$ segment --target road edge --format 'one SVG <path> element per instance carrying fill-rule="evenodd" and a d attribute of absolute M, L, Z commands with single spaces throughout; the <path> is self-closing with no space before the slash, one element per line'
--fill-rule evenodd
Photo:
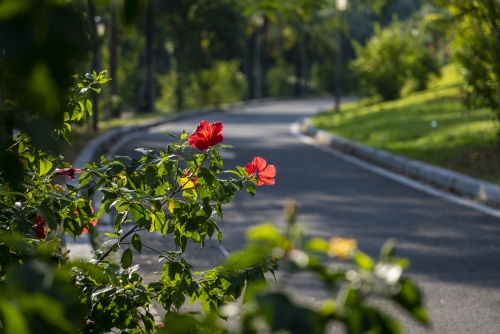
<path fill-rule="evenodd" d="M 311 125 L 310 117 L 305 117 L 299 125 L 299 129 L 301 133 L 310 137 L 322 144 L 328 146 L 344 153 L 348 154 L 406 176 L 437 186 L 455 194 L 471 197 L 482 202 L 496 206 L 500 206 L 500 187 L 492 183 L 474 178 L 460 173 L 402 156 L 383 150 L 370 147 L 327 132 Z"/>

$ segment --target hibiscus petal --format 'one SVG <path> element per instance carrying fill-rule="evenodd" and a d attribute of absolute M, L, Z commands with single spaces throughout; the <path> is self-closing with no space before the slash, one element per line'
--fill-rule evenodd
<path fill-rule="evenodd" d="M 202 132 L 206 131 L 210 130 L 210 123 L 205 120 L 202 120 L 197 127 L 196 132 L 199 133 L 204 133 Z"/>
<path fill-rule="evenodd" d="M 274 185 L 275 183 L 275 182 L 274 178 L 260 177 L 259 177 L 257 181 L 257 186 L 266 185 Z"/>
<path fill-rule="evenodd" d="M 211 124 L 211 128 L 212 138 L 215 137 L 219 138 L 219 135 L 221 138 L 222 141 L 222 136 L 220 136 L 220 135 L 222 132 L 224 127 L 222 122 L 218 121 Z"/>
<path fill-rule="evenodd" d="M 259 174 L 259 178 L 274 178 L 276 174 L 276 169 L 274 165 L 267 165 Z"/>
<path fill-rule="evenodd" d="M 199 149 L 201 152 L 209 147 L 209 145 L 205 139 L 199 136 L 197 135 L 199 134 L 194 133 L 188 137 L 188 143 L 189 143 L 191 147 Z"/>
<path fill-rule="evenodd" d="M 249 163 L 245 166 L 246 172 L 247 170 L 248 175 L 251 175 L 255 173 L 255 169 L 253 164 L 251 163 L 253 162 Z"/>
<path fill-rule="evenodd" d="M 223 141 L 223 136 L 219 134 L 219 135 L 216 136 L 214 140 L 213 138 L 214 145 L 215 145 Z"/>
<path fill-rule="evenodd" d="M 196 142 L 200 141 L 201 139 L 198 135 L 197 133 L 192 133 L 188 138 L 188 142 L 192 147 L 196 147 Z"/>
<path fill-rule="evenodd" d="M 265 168 L 267 164 L 265 159 L 264 159 L 260 157 L 255 157 L 252 162 L 252 163 L 255 167 L 257 173 L 260 174 Z"/>

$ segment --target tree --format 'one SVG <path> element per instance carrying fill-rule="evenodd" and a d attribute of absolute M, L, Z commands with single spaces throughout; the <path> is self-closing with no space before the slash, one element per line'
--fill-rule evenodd
<path fill-rule="evenodd" d="M 145 12 L 145 26 L 144 31 L 146 39 L 145 48 L 145 55 L 144 59 L 145 65 L 144 67 L 145 71 L 145 78 L 143 91 L 142 96 L 140 102 L 139 111 L 145 112 L 149 112 L 154 110 L 154 99 L 153 95 L 154 79 L 153 72 L 154 74 L 154 63 L 153 42 L 154 20 L 154 0 L 149 0 Z"/>
<path fill-rule="evenodd" d="M 378 97 L 384 100 L 391 100 L 399 98 L 403 86 L 411 80 L 414 86 L 414 90 L 421 90 L 426 88 L 430 74 L 439 74 L 438 62 L 432 56 L 421 37 L 411 35 L 411 26 L 403 25 L 395 17 L 390 25 L 382 29 L 379 24 L 375 24 L 375 34 L 365 47 L 358 43 L 354 43 L 358 58 L 350 63 L 358 76 L 363 94 L 370 97 Z"/>
<path fill-rule="evenodd" d="M 173 38 L 175 48 L 174 55 L 176 62 L 176 102 L 178 110 L 182 110 L 184 103 L 184 87 L 189 73 L 198 69 L 209 68 L 214 61 L 221 60 L 240 59 L 242 54 L 243 21 L 239 13 L 237 1 L 231 0 L 205 1 L 201 0 L 167 0 L 158 2 L 157 14 L 166 17 L 169 32 Z"/>
<path fill-rule="evenodd" d="M 119 118 L 121 113 L 121 107 L 120 109 L 121 100 L 119 94 L 118 83 L 117 78 L 118 56 L 117 54 L 118 50 L 119 41 L 118 30 L 118 4 L 116 0 L 110 0 L 110 6 L 109 4 L 110 14 L 110 19 L 109 56 L 109 75 L 113 79 L 110 84 L 111 88 L 110 95 L 111 113 L 111 117 L 115 118 Z"/>
<path fill-rule="evenodd" d="M 500 51 L 499 45 L 500 35 L 500 3 L 495 0 L 467 1 L 463 0 L 456 1 L 438 0 L 439 4 L 450 10 L 452 23 L 450 33 L 453 38 L 452 51 L 453 57 L 464 69 L 464 80 L 465 104 L 469 107 L 487 107 L 492 109 L 498 119 L 500 119 L 500 60 L 498 56 Z"/>

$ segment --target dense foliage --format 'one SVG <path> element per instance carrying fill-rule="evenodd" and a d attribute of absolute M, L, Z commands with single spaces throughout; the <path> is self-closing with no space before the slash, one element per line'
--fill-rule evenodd
<path fill-rule="evenodd" d="M 402 331 L 394 320 L 368 304 L 371 295 L 383 296 L 401 306 L 419 322 L 428 322 L 420 293 L 413 282 L 401 274 L 409 262 L 394 256 L 394 242 L 385 245 L 377 261 L 358 250 L 356 240 L 307 238 L 305 232 L 295 221 L 296 211 L 294 204 L 287 206 L 288 228 L 284 233 L 269 225 L 256 226 L 248 232 L 248 246 L 232 255 L 218 267 L 200 272 L 182 257 L 189 242 L 203 247 L 208 237 L 223 241 L 220 225 L 224 216 L 223 208 L 241 189 L 254 196 L 259 185 L 274 185 L 275 168 L 260 157 L 250 158 L 247 165 L 225 170 L 219 151 L 232 148 L 223 142 L 223 123 L 202 121 L 190 134 L 183 132 L 178 136 L 165 133 L 165 149 L 156 152 L 140 147 L 141 158 L 115 156 L 81 166 L 72 166 L 59 155 L 53 142 L 62 138 L 68 141 L 74 124 L 92 116 L 95 107 L 89 94 L 101 92 L 101 85 L 110 80 L 105 71 L 72 76 L 80 60 L 89 54 L 88 27 L 77 7 L 66 1 L 8 1 L 0 4 L 0 19 L 4 25 L 11 26 L 9 43 L 2 46 L 7 59 L 2 62 L 2 131 L 0 177 L 0 333 L 148 333 L 257 332 L 282 329 L 294 332 L 322 332 L 331 321 L 341 321 L 351 333 L 371 332 L 398 333 Z M 294 304 L 285 293 L 274 289 L 271 277 L 281 265 L 291 273 L 309 271 L 323 283 L 330 293 L 320 308 Z M 84 233 L 94 233 L 94 226 L 105 212 L 113 217 L 114 233 L 107 234 L 110 240 L 96 249 L 90 262 L 68 260 L 59 240 L 63 233 L 75 238 Z M 138 273 L 139 264 L 135 257 L 146 249 L 154 251 L 163 265 L 156 281 L 146 284 Z M 174 249 L 153 249 L 141 235 L 154 233 L 173 240 Z M 133 21 L 142 2 L 127 0 L 122 3 L 120 14 L 124 22 Z M 220 320 L 233 315 L 235 305 L 242 305 L 240 328 L 229 328 Z M 197 302 L 204 312 L 196 315 L 182 313 L 182 305 Z M 165 309 L 163 324 L 156 324 L 152 310 L 154 303 Z M 23 31 L 20 27 L 41 12 L 52 20 L 38 20 Z M 19 50 L 13 39 L 18 33 L 29 47 Z M 353 261 L 350 267 L 329 260 L 328 256 Z M 61 178 L 78 179 L 78 187 L 62 183 Z M 93 207 L 96 196 L 100 196 L 100 207 Z M 71 39 L 72 31 L 80 32 Z"/>
<path fill-rule="evenodd" d="M 498 119 L 500 115 L 500 62 L 498 58 L 499 46 L 498 42 L 500 35 L 500 4 L 493 0 L 469 1 L 451 1 L 439 0 L 440 4 L 449 10 L 449 16 L 443 16 L 440 20 L 446 20 L 450 29 L 450 34 L 453 39 L 452 47 L 453 57 L 463 67 L 465 102 L 469 108 L 487 107 L 493 109 Z"/>
<path fill-rule="evenodd" d="M 424 39 L 418 35 L 418 31 L 412 35 L 412 28 L 394 18 L 390 25 L 382 29 L 379 25 L 375 25 L 375 34 L 365 47 L 355 42 L 355 47 L 358 58 L 351 63 L 359 78 L 361 88 L 365 96 L 378 96 L 383 100 L 393 100 L 399 98 L 403 87 L 407 84 L 413 85 L 413 90 L 421 90 L 425 89 L 432 74 L 439 74 L 439 69 L 437 61 L 432 52 L 426 45 Z"/>
<path fill-rule="evenodd" d="M 261 332 L 266 325 L 272 331 L 283 329 L 295 332 L 323 332 L 330 321 L 342 321 L 352 334 L 373 330 L 383 333 L 401 333 L 398 323 L 365 302 L 372 293 L 390 299 L 405 308 L 414 318 L 423 323 L 428 321 L 419 291 L 412 281 L 402 276 L 402 270 L 408 266 L 407 260 L 393 257 L 394 245 L 391 241 L 383 249 L 378 261 L 359 251 L 355 240 L 307 238 L 302 227 L 295 222 L 296 208 L 292 203 L 287 207 L 288 229 L 284 234 L 271 225 L 256 226 L 248 232 L 249 245 L 228 258 L 222 266 L 200 272 L 181 257 L 189 241 L 203 246 L 207 237 L 224 240 L 219 225 L 223 218 L 223 206 L 232 200 L 237 191 L 244 189 L 252 196 L 256 194 L 256 186 L 273 185 L 276 168 L 257 156 L 244 167 L 224 171 L 219 150 L 231 148 L 223 143 L 223 123 L 202 121 L 190 135 L 184 132 L 179 137 L 166 133 L 166 150 L 156 152 L 142 148 L 136 150 L 142 154 L 140 160 L 118 155 L 75 168 L 34 145 L 32 139 L 24 133 L 17 135 L 11 149 L 19 158 L 17 163 L 23 174 L 22 182 L 13 184 L 4 172 L 0 173 L 0 326 L 2 333 L 76 333 L 107 333 L 114 329 L 124 333 L 141 333 L 227 332 L 217 319 L 234 314 L 234 303 L 247 305 L 242 312 L 242 332 Z M 306 270 L 317 276 L 331 293 L 320 309 L 297 305 L 283 292 L 276 292 L 268 282 L 265 273 L 274 275 L 280 264 L 292 273 Z M 68 262 L 60 246 L 59 232 L 75 237 L 93 231 L 97 220 L 105 212 L 114 216 L 114 233 L 106 234 L 111 239 L 95 251 L 92 262 Z M 98 84 L 106 82 L 105 73 L 85 75 L 67 97 L 74 110 L 66 116 L 66 125 L 93 111 L 86 94 Z M 132 249 L 140 253 L 146 248 L 155 251 L 164 264 L 157 281 L 143 285 Z M 145 243 L 138 232 L 156 233 L 173 239 L 176 249 L 156 250 Z M 355 268 L 323 264 L 321 254 L 352 260 Z M 201 304 L 204 314 L 200 317 L 183 314 L 181 308 L 187 302 Z M 163 327 L 156 324 L 151 309 L 154 301 L 166 310 Z M 55 177 L 78 178 L 79 188 L 52 183 Z M 102 194 L 101 206 L 95 212 L 91 205 L 97 191 Z M 119 264 L 111 260 L 114 253 L 121 254 Z"/>

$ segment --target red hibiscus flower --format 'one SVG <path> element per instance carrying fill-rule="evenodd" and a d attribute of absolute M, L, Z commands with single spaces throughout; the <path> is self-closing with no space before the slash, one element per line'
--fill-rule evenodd
<path fill-rule="evenodd" d="M 78 174 L 80 174 L 84 172 L 84 170 L 82 169 L 77 169 L 70 167 L 72 168 L 66 168 L 60 169 L 56 171 L 57 175 L 62 176 L 69 176 L 72 180 L 76 179 L 74 177 L 75 173 Z"/>
<path fill-rule="evenodd" d="M 274 165 L 267 165 L 266 160 L 260 157 L 255 157 L 253 161 L 247 164 L 245 168 L 249 175 L 257 178 L 257 186 L 266 185 L 271 185 L 275 184 L 274 178 L 276 174 L 276 169 Z"/>
<path fill-rule="evenodd" d="M 96 219 L 89 222 L 94 226 L 96 226 L 98 222 L 98 220 Z M 82 234 L 86 234 L 88 233 L 88 229 L 87 228 L 83 228 L 82 233 Z M 91 205 L 90 209 L 93 214 L 94 212 L 94 210 L 92 206 Z M 78 213 L 77 211 L 76 213 Z"/>
<path fill-rule="evenodd" d="M 34 219 L 35 226 L 32 228 L 33 230 L 36 234 L 38 239 L 45 239 L 46 236 L 45 235 L 44 227 L 46 224 L 46 223 L 43 219 L 43 218 L 38 215 L 36 215 L 36 217 Z"/>
<path fill-rule="evenodd" d="M 223 123 L 219 122 L 210 123 L 204 120 L 199 123 L 196 129 L 188 138 L 188 142 L 192 148 L 196 148 L 202 151 L 223 141 L 222 130 L 223 132 Z"/>

